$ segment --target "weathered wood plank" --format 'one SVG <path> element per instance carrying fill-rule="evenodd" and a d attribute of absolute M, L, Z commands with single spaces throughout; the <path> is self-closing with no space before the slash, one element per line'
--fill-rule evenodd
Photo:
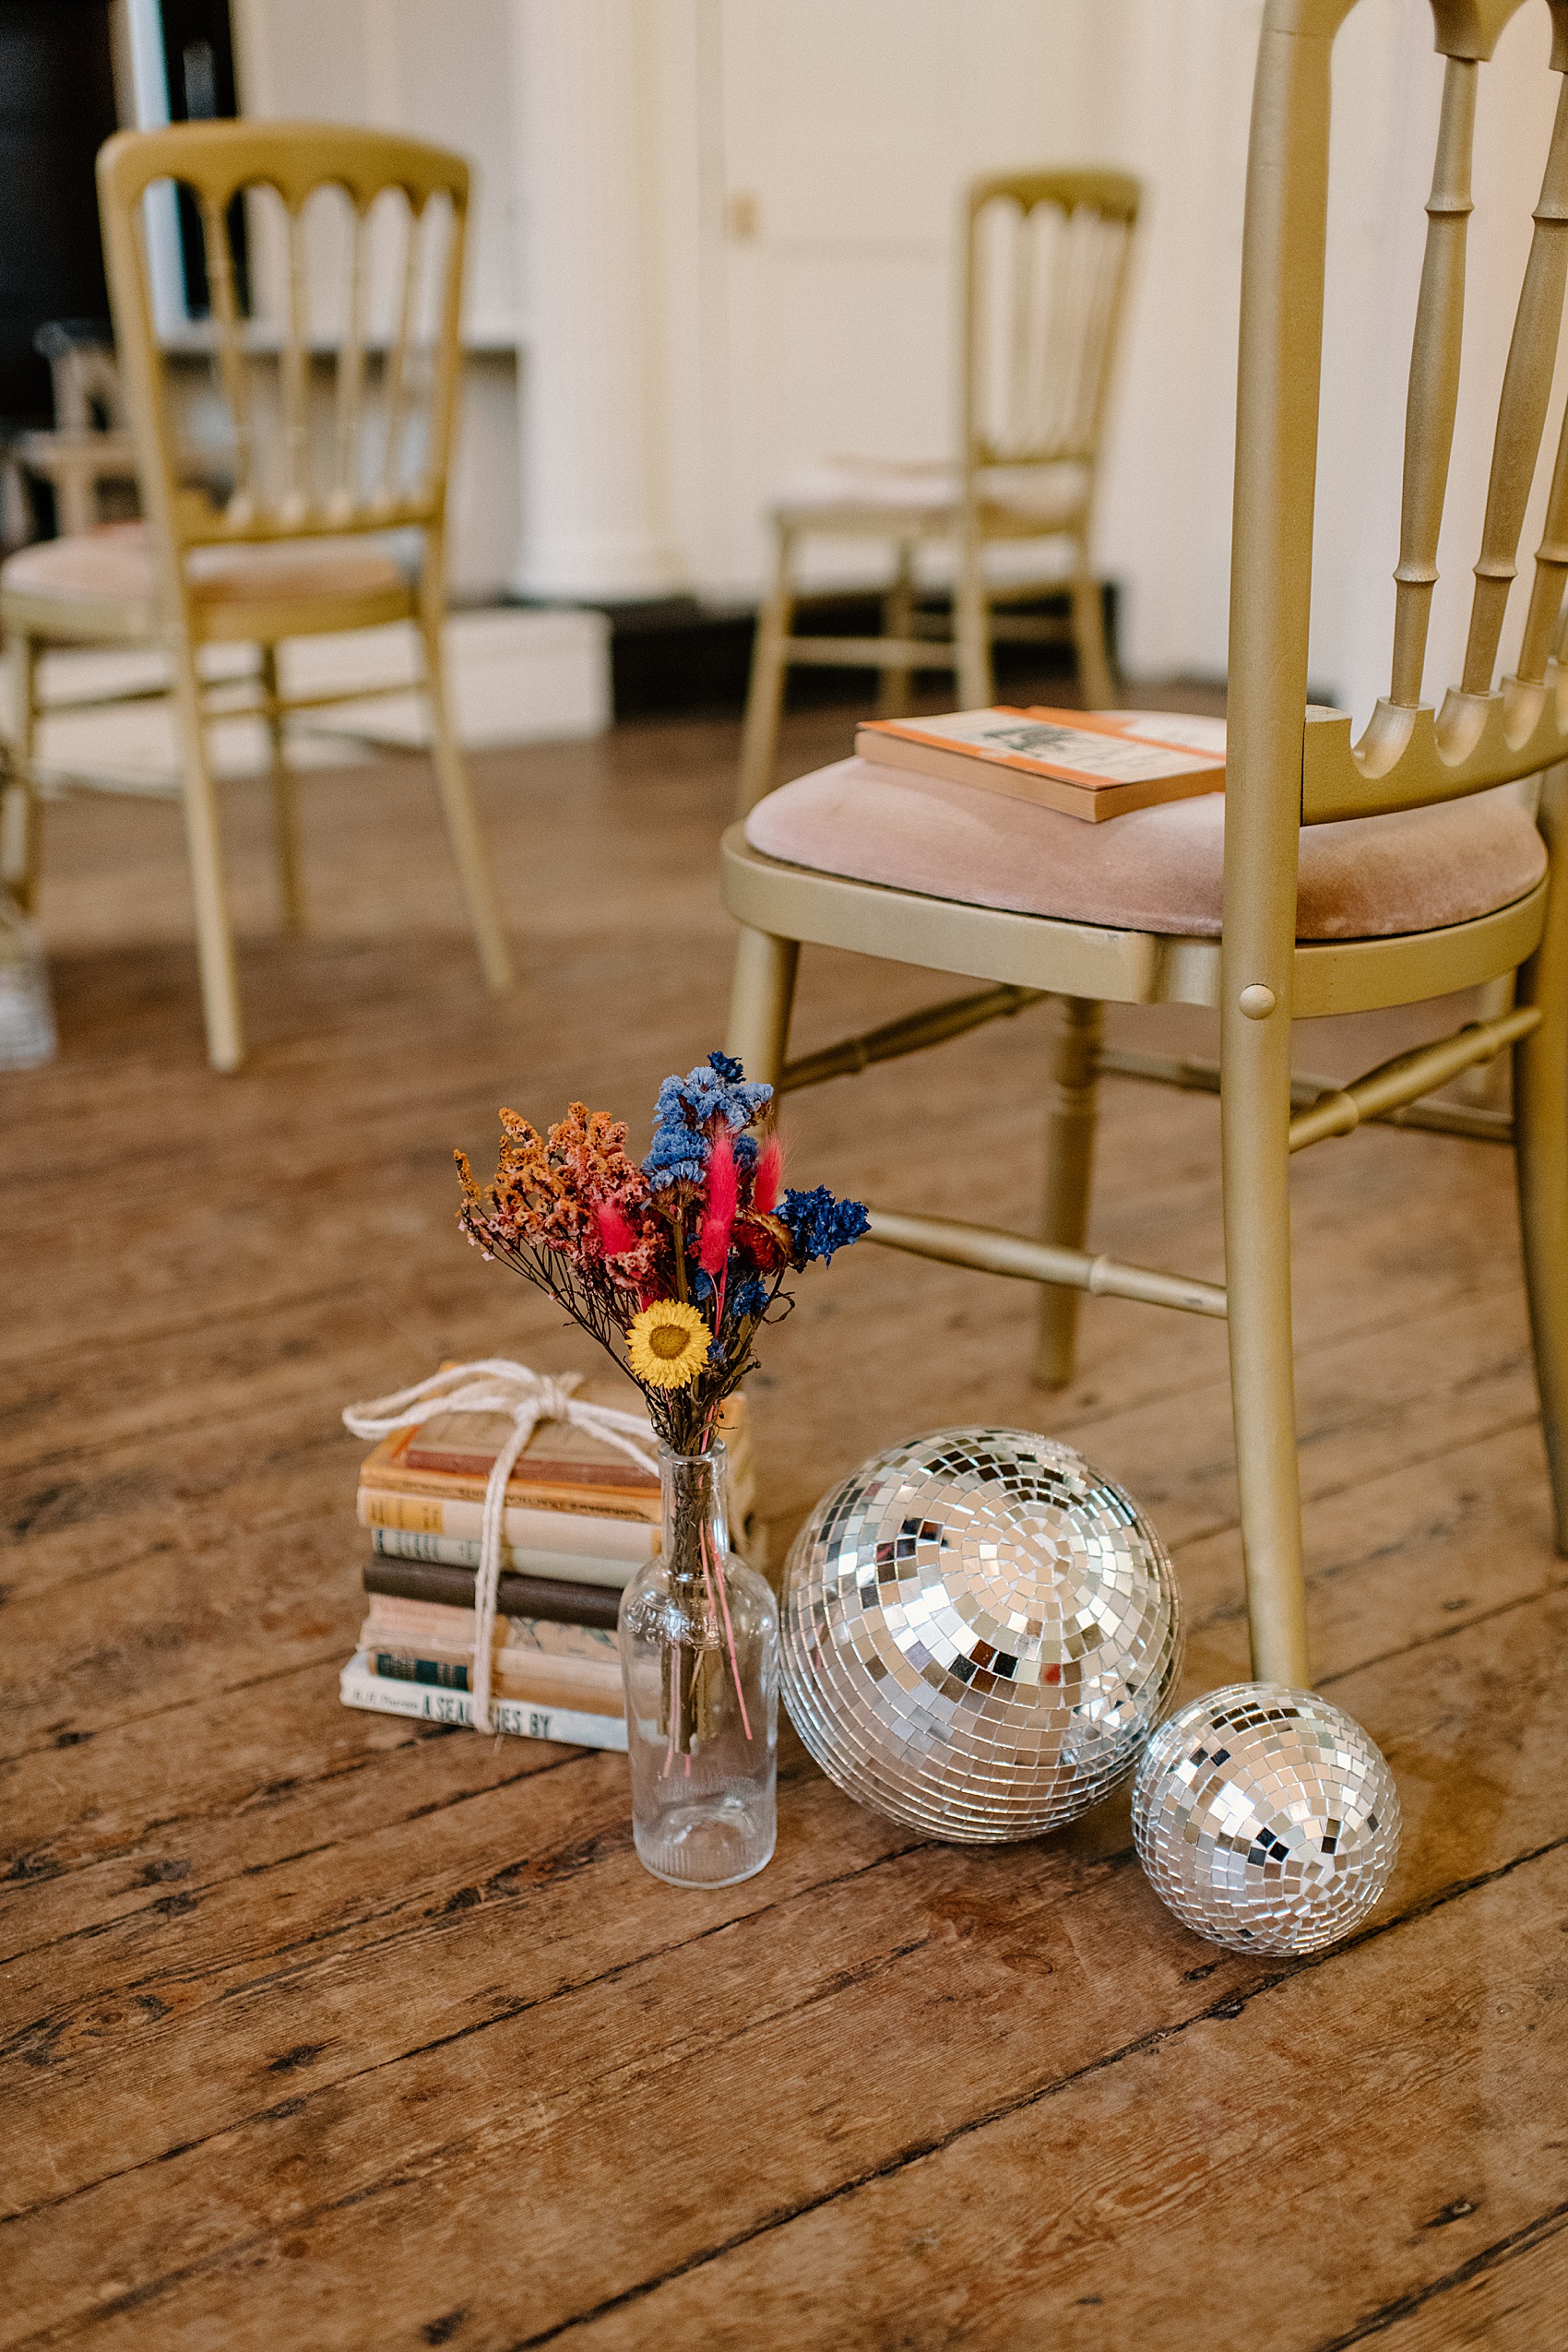
<path fill-rule="evenodd" d="M 1375 2343 L 1381 2352 L 1467 2352 L 1467 2347 L 1486 2345 L 1494 2352 L 1537 2352 L 1561 2339 L 1568 2309 L 1568 2215 L 1559 2212 L 1520 2232 L 1495 2250 L 1472 2257 L 1451 2273 L 1414 2292 L 1314 2352 L 1348 2352 L 1353 2344 Z"/>
<path fill-rule="evenodd" d="M 1130 1865 L 1123 1808 L 1111 1804 L 1063 1839 L 988 1853 L 930 1847 L 873 1857 L 878 1824 L 811 1779 L 786 1795 L 783 1880 L 692 1903 L 637 1880 L 610 1844 L 564 1886 L 537 1862 L 484 1884 L 481 1902 L 443 1910 L 430 1856 L 401 1841 L 407 1868 L 424 1874 L 381 1945 L 322 1942 L 321 1957 L 263 1975 L 220 1909 L 171 1924 L 172 1966 L 141 1982 L 176 2013 L 147 2022 L 115 2016 L 42 2075 L 55 2166 L 95 2156 L 93 2094 L 139 2126 L 132 2085 L 158 2061 L 183 2139 L 213 2116 L 213 2076 L 252 2097 L 216 2139 L 15 2223 L 1 2240 L 19 2328 L 31 2281 L 67 2268 L 89 2309 L 103 2274 L 140 2285 L 216 2261 L 275 2281 L 282 2231 L 330 2278 L 351 2275 L 369 2340 L 420 2313 L 449 2210 L 476 2212 L 483 2177 L 503 2177 L 531 2216 L 513 2262 L 482 2233 L 484 2275 L 522 2299 L 506 2322 L 525 2337 L 696 2257 L 721 2238 L 754 2229 L 891 2165 L 1279 1978 L 1282 1965 L 1223 1954 L 1176 1928 Z M 1398 1774 L 1409 1827 L 1390 1911 L 1419 1918 L 1436 1894 L 1507 1871 L 1515 1857 L 1568 1837 L 1568 1797 L 1553 1766 L 1567 1673 L 1568 1599 L 1557 1596 L 1431 1645 L 1340 1693 L 1373 1724 Z M 209 2309 L 200 2282 L 177 2279 L 146 2309 L 147 2341 L 180 2342 L 182 2298 Z M 680 1943 L 611 1971 L 637 1919 L 671 1921 Z M 353 1892 L 367 1915 L 389 1899 L 368 1852 L 357 1859 Z M 827 1883 L 801 1883 L 802 1851 L 832 1859 L 842 1836 L 855 1845 Z M 364 2232 L 374 2239 L 374 2279 L 341 2250 Z M 303 2047 L 275 2102 L 267 2069 Z M 605 1971 L 573 1989 L 573 1955 Z M 279 1874 L 280 1891 L 310 1895 L 299 1871 Z M 625 2120 L 636 2112 L 636 2156 L 629 2168 Z M 516 1824 L 533 1856 L 541 1824 Z M 13 2089 L 7 2104 L 24 2120 L 32 2102 Z M 495 1812 L 494 1797 L 452 1813 Z M 144 2053 L 125 2073 L 126 2038 Z"/>
<path fill-rule="evenodd" d="M 1551 2090 L 1568 2061 L 1568 2005 L 1562 1991 L 1562 1922 L 1568 1894 L 1568 1852 L 1562 1848 L 1494 1884 L 1195 2022 L 1185 2033 L 1150 2036 L 1134 2053 L 838 2197 L 571 2333 L 585 2350 L 685 2339 L 722 2347 L 780 2340 L 814 2346 L 895 2339 L 917 2346 L 1065 2340 L 1086 2346 L 1213 2346 L 1214 2352 L 1309 2351 L 1347 2334 L 1416 2279 L 1445 2274 L 1467 2239 L 1526 2227 L 1568 2192 L 1568 2157 Z M 472 2299 L 496 2345 L 512 2317 L 493 2287 Z M 1158 2232 L 1158 2260 L 1137 2260 L 1138 2238 Z M 1356 2036 L 1342 2031 L 1348 2003 L 1362 2023 Z"/>
<path fill-rule="evenodd" d="M 344 1853 L 368 1830 L 437 1815 L 482 1788 L 501 1788 L 576 1758 L 578 1751 L 530 1740 L 481 1740 L 449 1729 L 344 1709 L 337 1704 L 337 1658 L 192 1704 L 187 1709 L 135 1719 L 0 1776 L 0 1799 L 12 1851 L 0 1879 L 0 1963 L 68 1937 L 96 1939 L 105 1926 L 165 1896 L 198 1897 L 213 1886 L 328 1847 Z M 193 1752 L 207 1760 L 199 1779 L 189 1769 Z"/>

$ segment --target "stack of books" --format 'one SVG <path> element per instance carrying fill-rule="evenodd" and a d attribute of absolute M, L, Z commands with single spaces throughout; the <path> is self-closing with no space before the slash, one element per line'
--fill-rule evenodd
<path fill-rule="evenodd" d="M 497 1728 L 522 1736 L 624 1750 L 627 1744 L 616 1624 L 622 1590 L 659 1545 L 661 1505 L 659 1478 L 605 1441 L 570 1422 L 540 1421 L 516 1465 L 507 1484 L 490 1709 Z M 342 1670 L 339 1693 L 346 1705 L 444 1723 L 471 1725 L 474 1595 L 483 1499 L 491 1468 L 512 1427 L 505 1416 L 437 1412 L 430 1420 L 381 1440 L 361 1467 L 357 1514 L 372 1542 L 362 1578 L 368 1606 L 355 1655 Z M 754 1473 L 744 1398 L 736 1395 L 721 1408 L 719 1433 L 726 1443 L 731 1541 L 755 1563 Z M 642 1398 L 633 1384 L 612 1374 L 586 1382 L 577 1393 L 588 1402 L 640 1411 Z M 658 1452 L 650 1428 L 646 1449 Z"/>

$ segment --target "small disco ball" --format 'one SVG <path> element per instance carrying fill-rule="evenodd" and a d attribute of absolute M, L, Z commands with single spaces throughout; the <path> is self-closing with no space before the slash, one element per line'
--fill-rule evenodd
<path fill-rule="evenodd" d="M 781 1644 L 783 1693 L 790 1716 L 812 1756 L 846 1793 L 897 1821 L 948 1840 L 979 1843 L 1027 1838 L 1081 1815 L 1129 1771 L 1173 1692 L 1181 1661 L 1180 1603 L 1172 1571 L 1158 1537 L 1127 1495 L 1063 1444 L 1027 1431 L 982 1427 L 947 1430 L 908 1442 L 872 1457 L 821 1501 L 796 1539 L 787 1562 Z"/>
<path fill-rule="evenodd" d="M 1352 1718 L 1314 1693 L 1265 1682 L 1226 1687 L 1191 1703 L 1161 1726 L 1146 1748 L 1134 1787 L 1133 1821 L 1138 1857 L 1158 1895 L 1185 1925 L 1218 1944 L 1271 1954 L 1306 1954 L 1330 1946 L 1355 1928 L 1382 1895 L 1397 1857 L 1401 1812 L 1393 1775 L 1376 1745 Z"/>

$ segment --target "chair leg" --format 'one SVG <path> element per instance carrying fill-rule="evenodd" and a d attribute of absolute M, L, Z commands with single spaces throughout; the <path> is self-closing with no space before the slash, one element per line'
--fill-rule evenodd
<path fill-rule="evenodd" d="M 989 612 L 979 542 L 967 539 L 960 543 L 958 573 L 955 597 L 955 629 L 958 695 L 965 709 L 988 708 L 995 699 L 991 653 Z"/>
<path fill-rule="evenodd" d="M 1098 1062 L 1102 1026 L 1101 1005 L 1093 999 L 1065 998 L 1060 1006 L 1048 1127 L 1045 1201 L 1041 1239 L 1080 1250 L 1086 1235 L 1096 1123 Z M 1032 1377 L 1036 1384 L 1050 1389 L 1064 1388 L 1073 1379 L 1080 1293 L 1076 1289 L 1047 1284 L 1040 1289 L 1038 1341 Z"/>
<path fill-rule="evenodd" d="M 1491 1061 L 1471 1067 L 1455 1082 L 1455 1092 L 1460 1100 L 1482 1108 L 1507 1110 L 1509 1099 L 1508 1088 L 1509 1056 L 1500 1055 Z M 1515 1002 L 1515 975 L 1509 973 L 1483 984 L 1477 992 L 1474 1017 L 1482 1020 L 1503 1016 L 1513 1009 Z"/>
<path fill-rule="evenodd" d="M 1548 842 L 1551 863 L 1550 893 L 1542 943 L 1518 976 L 1519 999 L 1541 1007 L 1541 1024 L 1514 1048 L 1515 1134 L 1524 1256 L 1542 1423 L 1553 1497 L 1555 1548 L 1568 1556 L 1568 767 L 1558 767 L 1545 781 L 1538 821 Z"/>
<path fill-rule="evenodd" d="M 503 993 L 512 986 L 514 975 L 503 924 L 466 770 L 451 722 L 445 687 L 439 616 L 422 624 L 425 667 L 424 688 L 432 722 L 432 758 L 444 807 L 452 851 L 486 982 L 493 993 Z"/>
<path fill-rule="evenodd" d="M 793 600 L 791 581 L 793 534 L 785 525 L 778 525 L 774 582 L 759 615 L 742 734 L 736 812 L 742 818 L 771 788 L 773 767 L 788 666 L 787 643 L 791 623 Z"/>
<path fill-rule="evenodd" d="M 280 714 L 273 707 L 267 716 L 276 859 L 284 928 L 291 933 L 303 932 L 305 923 L 299 835 L 297 778 L 287 760 L 284 724 Z M 275 705 L 279 692 L 276 647 L 262 647 L 259 679 L 269 703 Z"/>
<path fill-rule="evenodd" d="M 173 650 L 172 702 L 182 773 L 183 798 L 196 921 L 197 942 L 209 1058 L 214 1068 L 228 1073 L 239 1068 L 244 1053 L 233 947 L 225 898 L 217 797 L 208 758 L 194 654 L 188 642 L 183 642 Z"/>
<path fill-rule="evenodd" d="M 8 647 L 12 738 L 6 772 L 0 778 L 0 882 L 25 913 L 32 910 L 36 902 L 42 848 L 42 808 L 31 773 L 35 749 L 37 642 L 18 633 L 12 636 Z"/>
<path fill-rule="evenodd" d="M 1258 1678 L 1303 1688 L 1309 1678 L 1292 1357 L 1289 1195 L 1289 1021 L 1282 1016 L 1253 1022 L 1226 1004 L 1222 1030 L 1222 1119 L 1224 1215 L 1231 1391 L 1253 1674 Z"/>
<path fill-rule="evenodd" d="M 1101 587 L 1089 571 L 1085 549 L 1071 585 L 1072 625 L 1085 708 L 1100 711 L 1115 707 L 1115 689 L 1108 657 Z"/>
<path fill-rule="evenodd" d="M 914 547 L 907 540 L 897 546 L 896 576 L 884 604 L 884 634 L 891 638 L 908 641 L 912 635 L 915 605 Z M 908 663 L 889 663 L 882 669 L 877 710 L 879 719 L 896 719 L 908 714 L 913 669 Z"/>
<path fill-rule="evenodd" d="M 799 955 L 799 944 L 742 926 L 739 938 L 732 986 L 727 1051 L 741 1060 L 747 1078 L 777 1087 L 784 1066 Z"/>

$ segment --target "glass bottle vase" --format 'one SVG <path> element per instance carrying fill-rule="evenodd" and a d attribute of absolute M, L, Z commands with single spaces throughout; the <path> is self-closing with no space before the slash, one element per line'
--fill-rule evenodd
<path fill-rule="evenodd" d="M 0 882 L 0 1071 L 30 1067 L 50 1060 L 56 1051 L 56 1038 L 42 946 L 35 925 L 24 914 L 4 884 Z"/>
<path fill-rule="evenodd" d="M 726 1517 L 724 1446 L 718 1443 L 707 1452 L 687 1456 L 660 1446 L 663 1511 L 662 1547 L 624 1589 L 619 1614 L 636 1849 L 647 1871 L 673 1884 L 719 1886 L 747 1879 L 766 1866 L 775 1847 L 778 1646 L 778 1607 L 766 1581 L 730 1550 Z"/>

